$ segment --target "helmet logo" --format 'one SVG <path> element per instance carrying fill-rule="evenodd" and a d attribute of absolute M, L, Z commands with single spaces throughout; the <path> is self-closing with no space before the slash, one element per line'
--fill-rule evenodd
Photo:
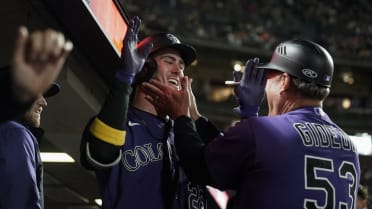
<path fill-rule="evenodd" d="M 279 45 L 276 50 L 277 50 L 277 53 L 284 55 L 288 54 L 287 53 L 286 50 L 287 52 L 285 44 L 283 47 L 283 45 Z"/>
<path fill-rule="evenodd" d="M 302 74 L 307 77 L 310 78 L 314 79 L 314 78 L 318 77 L 318 74 L 314 71 L 310 69 L 302 69 Z"/>
<path fill-rule="evenodd" d="M 180 43 L 180 40 L 175 36 L 171 34 L 166 34 L 167 39 L 168 39 L 173 43 L 171 44 L 176 44 Z"/>

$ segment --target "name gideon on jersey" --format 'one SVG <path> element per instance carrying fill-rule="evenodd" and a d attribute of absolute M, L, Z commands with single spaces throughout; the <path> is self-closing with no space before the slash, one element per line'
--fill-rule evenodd
<path fill-rule="evenodd" d="M 336 149 L 341 149 L 347 151 L 351 151 L 356 152 L 356 149 L 349 137 L 346 133 L 339 128 L 328 125 L 313 123 L 294 123 L 293 126 L 299 134 L 301 138 L 304 146 L 325 147 L 324 148 L 328 147 Z"/>

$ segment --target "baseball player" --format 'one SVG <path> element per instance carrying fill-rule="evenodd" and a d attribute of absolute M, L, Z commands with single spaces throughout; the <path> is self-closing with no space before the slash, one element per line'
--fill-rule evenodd
<path fill-rule="evenodd" d="M 153 78 L 175 90 L 180 90 L 180 81 L 183 76 L 184 69 L 192 63 L 196 57 L 195 49 L 188 45 L 182 44 L 176 36 L 168 33 L 160 33 L 148 36 L 137 44 L 140 19 L 136 16 L 130 22 L 124 42 L 121 67 L 115 72 L 115 82 L 99 114 L 89 122 L 83 136 L 81 147 L 81 158 L 83 166 L 95 171 L 103 201 L 102 209 L 149 209 L 163 209 L 172 208 L 189 209 L 193 208 L 200 209 L 205 208 L 205 187 L 200 186 L 190 183 L 179 165 L 174 148 L 172 121 L 168 119 L 165 113 L 158 110 L 151 103 L 146 100 L 144 91 L 140 84 L 144 81 Z M 219 132 L 204 131 L 205 138 L 213 139 Z M 209 125 L 208 121 L 201 119 L 196 122 L 201 129 Z M 198 114 L 197 110 L 193 107 L 192 114 Z"/>
<path fill-rule="evenodd" d="M 41 123 L 41 115 L 47 104 L 46 98 L 59 94 L 60 86 L 54 82 L 44 94 L 39 94 L 31 107 L 20 117 L 16 119 L 0 123 L 0 192 L 0 209 L 44 209 L 43 178 L 43 167 L 40 154 L 39 145 L 45 131 L 40 127 Z"/>
<path fill-rule="evenodd" d="M 181 163 L 190 179 L 195 182 L 213 185 L 221 189 L 232 189 L 237 190 L 234 206 L 238 209 L 254 208 L 259 209 L 275 208 L 280 209 L 355 208 L 360 174 L 360 168 L 357 152 L 348 135 L 329 118 L 322 108 L 322 103 L 329 93 L 334 69 L 332 56 L 321 46 L 308 40 L 289 40 L 277 46 L 270 62 L 266 64 L 260 64 L 258 59 L 248 60 L 240 84 L 234 87 L 239 104 L 240 122 L 233 126 L 222 136 L 218 137 L 206 144 L 196 130 L 194 122 L 189 116 L 188 104 L 189 106 L 188 89 L 190 82 L 186 76 L 182 81 L 182 90 L 178 92 L 154 80 L 143 85 L 149 93 L 150 100 L 156 106 L 155 96 L 163 101 L 162 107 L 175 121 L 174 130 L 176 147 Z M 259 107 L 266 92 L 269 111 L 268 116 L 258 117 Z M 238 78 L 234 76 L 237 83 Z"/>

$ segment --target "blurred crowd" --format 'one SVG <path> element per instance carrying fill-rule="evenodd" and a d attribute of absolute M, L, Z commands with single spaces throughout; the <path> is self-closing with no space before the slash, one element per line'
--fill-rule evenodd
<path fill-rule="evenodd" d="M 271 51 L 280 41 L 296 38 L 307 38 L 324 45 L 334 57 L 361 60 L 366 60 L 372 57 L 372 3 L 367 0 L 338 0 L 334 1 L 308 0 L 268 0 L 264 1 L 254 0 L 206 0 L 202 1 L 192 0 L 160 0 L 144 1 L 126 0 L 126 8 L 130 16 L 139 15 L 143 20 L 143 32 L 148 33 L 155 31 L 168 31 L 180 34 L 186 38 L 193 38 L 220 43 L 225 43 L 237 46 L 253 47 Z"/>

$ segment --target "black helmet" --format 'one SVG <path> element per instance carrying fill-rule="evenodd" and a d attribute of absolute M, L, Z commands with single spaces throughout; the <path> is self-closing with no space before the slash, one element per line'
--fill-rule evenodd
<path fill-rule="evenodd" d="M 150 55 L 162 49 L 167 48 L 172 48 L 178 50 L 185 64 L 185 66 L 189 66 L 196 58 L 196 50 L 191 46 L 184 44 L 182 44 L 178 38 L 174 35 L 169 33 L 159 33 L 151 35 L 148 36 L 138 43 L 138 48 L 145 45 L 150 42 L 154 45 L 150 53 Z"/>
<path fill-rule="evenodd" d="M 313 82 L 318 85 L 328 87 L 330 88 L 334 69 L 333 59 L 326 49 L 319 45 L 313 42 L 306 40 L 290 40 L 279 44 L 276 48 L 273 54 L 270 62 L 265 64 L 258 64 L 256 68 L 266 69 L 270 69 L 279 71 L 287 73 L 293 76 L 304 80 L 309 82 Z"/>

